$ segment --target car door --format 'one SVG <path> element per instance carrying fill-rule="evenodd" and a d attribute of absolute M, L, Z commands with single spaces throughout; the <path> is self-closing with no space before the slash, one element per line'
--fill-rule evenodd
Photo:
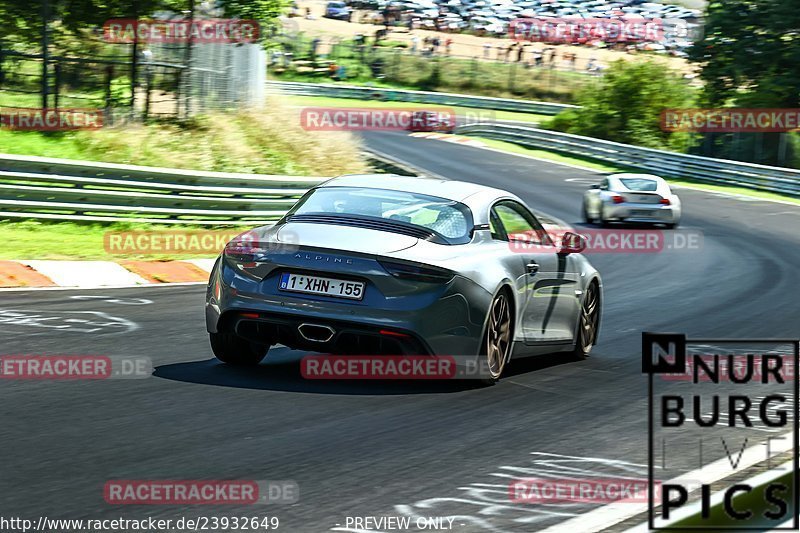
<path fill-rule="evenodd" d="M 579 307 L 579 301 L 577 297 L 578 278 L 573 257 L 558 254 L 555 244 L 534 215 L 523 205 L 513 200 L 502 200 L 492 207 L 492 216 L 501 227 L 501 237 L 508 241 L 510 250 L 518 255 L 523 265 L 522 273 L 515 281 L 516 289 L 522 296 L 522 307 L 518 312 L 518 323 L 527 344 L 567 341 L 573 339 L 575 322 Z"/>

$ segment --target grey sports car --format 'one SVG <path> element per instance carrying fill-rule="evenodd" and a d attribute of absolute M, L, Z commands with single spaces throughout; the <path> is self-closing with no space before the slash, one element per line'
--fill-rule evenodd
<path fill-rule="evenodd" d="M 233 364 L 258 364 L 275 343 L 296 349 L 333 354 L 376 355 L 478 355 L 487 364 L 492 379 L 498 379 L 510 358 L 557 352 L 578 358 L 586 358 L 596 341 L 601 316 L 602 284 L 599 274 L 581 253 L 585 246 L 583 237 L 567 232 L 556 245 L 535 216 L 518 197 L 503 190 L 457 181 L 388 175 L 353 175 L 334 178 L 308 191 L 274 226 L 266 226 L 228 243 L 212 271 L 207 292 L 206 316 L 211 345 L 219 360 Z"/>

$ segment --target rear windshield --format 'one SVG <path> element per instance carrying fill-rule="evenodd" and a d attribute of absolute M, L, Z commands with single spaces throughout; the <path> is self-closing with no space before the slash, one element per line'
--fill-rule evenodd
<path fill-rule="evenodd" d="M 624 186 L 630 190 L 647 192 L 648 191 L 657 191 L 658 183 L 654 180 L 642 178 L 623 178 L 619 180 Z"/>
<path fill-rule="evenodd" d="M 433 231 L 445 237 L 452 242 L 467 242 L 470 238 L 473 223 L 471 213 L 467 206 L 458 202 L 437 197 L 407 192 L 367 188 L 335 187 L 323 187 L 312 191 L 295 206 L 287 215 L 321 214 L 334 214 L 364 216 L 396 221 L 422 227 Z"/>

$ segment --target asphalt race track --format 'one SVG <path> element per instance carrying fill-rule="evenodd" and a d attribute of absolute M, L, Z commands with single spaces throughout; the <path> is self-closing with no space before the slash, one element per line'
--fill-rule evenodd
<path fill-rule="evenodd" d="M 569 472 L 571 468 L 602 475 L 646 474 L 646 379 L 641 373 L 640 331 L 676 331 L 699 337 L 796 337 L 799 291 L 796 276 L 800 262 L 800 207 L 724 196 L 682 189 L 683 229 L 703 232 L 702 249 L 638 254 L 595 254 L 590 257 L 604 279 L 604 312 L 600 340 L 589 360 L 574 363 L 552 356 L 514 365 L 498 385 L 306 381 L 299 375 L 299 354 L 278 348 L 256 371 L 229 368 L 213 359 L 203 322 L 204 286 L 182 286 L 139 289 L 0 292 L 0 332 L 3 354 L 83 354 L 150 358 L 155 369 L 152 378 L 61 382 L 0 380 L 3 454 L 0 493 L 4 516 L 70 518 L 218 516 L 277 517 L 286 532 L 357 531 L 345 528 L 347 517 L 398 515 L 418 517 L 456 516 L 452 531 L 534 532 L 591 509 L 588 505 L 515 505 L 508 502 L 507 485 L 520 472 Z M 492 185 L 513 191 L 536 209 L 579 226 L 580 196 L 596 173 L 450 143 L 377 132 L 366 137 L 368 146 L 445 177 Z M 103 484 L 110 479 L 205 479 L 294 480 L 300 487 L 300 502 L 290 505 L 214 506 L 112 506 L 103 500 Z"/>

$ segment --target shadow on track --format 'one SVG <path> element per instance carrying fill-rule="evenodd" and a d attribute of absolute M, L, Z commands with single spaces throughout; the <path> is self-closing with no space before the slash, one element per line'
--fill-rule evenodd
<path fill-rule="evenodd" d="M 500 384 L 505 379 L 542 370 L 549 368 L 567 364 L 578 364 L 580 362 L 570 358 L 569 354 L 561 353 L 554 353 L 552 354 L 546 354 L 514 360 L 506 367 L 500 381 Z"/>
<path fill-rule="evenodd" d="M 226 387 L 318 394 L 363 395 L 397 395 L 451 393 L 480 389 L 491 386 L 478 380 L 310 380 L 302 377 L 300 369 L 300 359 L 306 354 L 282 348 L 272 350 L 264 362 L 255 367 L 239 367 L 227 365 L 215 359 L 157 366 L 153 376 L 183 382 Z M 514 361 L 507 368 L 503 377 L 508 378 L 560 365 L 574 362 L 563 354 L 551 354 Z"/>
<path fill-rule="evenodd" d="M 239 367 L 227 365 L 215 359 L 157 366 L 153 375 L 157 377 L 184 382 L 227 387 L 319 394 L 364 395 L 397 395 L 443 393 L 451 393 L 477 389 L 488 386 L 477 380 L 455 380 L 449 381 L 417 380 L 311 380 L 301 377 L 300 360 L 305 353 L 289 350 L 285 348 L 273 348 L 265 360 L 256 367 Z"/>

